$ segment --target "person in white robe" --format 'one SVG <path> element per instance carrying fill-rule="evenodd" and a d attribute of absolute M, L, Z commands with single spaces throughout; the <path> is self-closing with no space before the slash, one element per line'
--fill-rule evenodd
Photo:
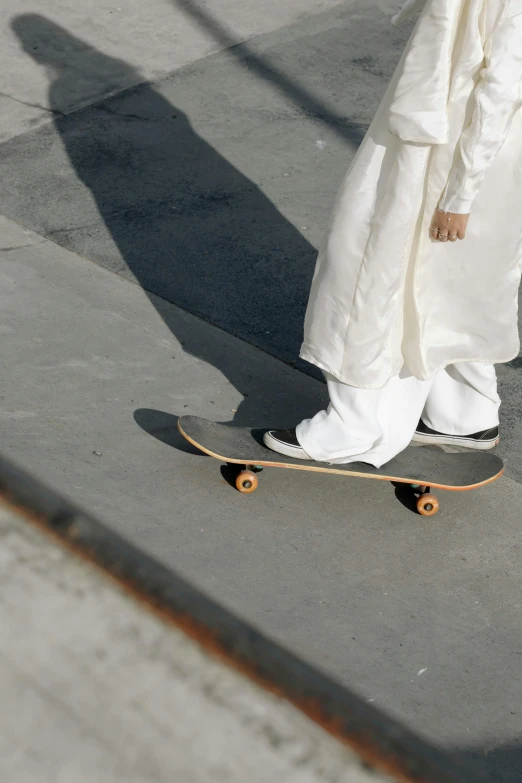
<path fill-rule="evenodd" d="M 266 446 L 290 456 L 336 463 L 363 461 L 381 467 L 411 442 L 446 443 L 484 449 L 493 448 L 499 441 L 499 400 L 494 364 L 512 360 L 520 351 L 517 317 L 522 251 L 522 0 L 408 0 L 393 21 L 398 25 L 417 12 L 421 13 L 385 96 L 341 186 L 317 262 L 306 317 L 301 357 L 324 371 L 330 397 L 330 407 L 289 430 L 270 430 L 265 437 Z"/>

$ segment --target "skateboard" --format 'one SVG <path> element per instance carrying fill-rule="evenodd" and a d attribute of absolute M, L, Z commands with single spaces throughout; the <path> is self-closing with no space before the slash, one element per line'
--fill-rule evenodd
<path fill-rule="evenodd" d="M 258 473 L 265 467 L 283 468 L 393 482 L 409 486 L 414 495 L 418 512 L 424 516 L 433 516 L 438 512 L 440 504 L 430 488 L 460 491 L 471 490 L 488 484 L 499 478 L 504 472 L 503 462 L 497 455 L 482 451 L 469 451 L 458 453 L 447 453 L 441 447 L 428 445 L 410 446 L 382 468 L 377 468 L 362 462 L 340 465 L 290 458 L 270 450 L 263 443 L 262 438 L 265 430 L 252 430 L 215 422 L 195 416 L 182 416 L 178 422 L 178 428 L 183 437 L 201 451 L 224 463 L 241 466 L 236 477 L 235 484 L 240 493 L 249 494 L 258 488 Z"/>

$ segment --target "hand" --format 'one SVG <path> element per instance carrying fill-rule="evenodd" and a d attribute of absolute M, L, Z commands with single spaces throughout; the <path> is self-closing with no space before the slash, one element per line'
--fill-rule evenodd
<path fill-rule="evenodd" d="M 462 240 L 465 238 L 467 226 L 470 215 L 444 212 L 437 208 L 432 219 L 430 230 L 430 238 L 434 241 L 438 241 L 442 242 Z"/>

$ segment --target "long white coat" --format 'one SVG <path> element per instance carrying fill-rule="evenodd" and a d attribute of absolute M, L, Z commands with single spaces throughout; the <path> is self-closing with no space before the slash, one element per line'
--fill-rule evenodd
<path fill-rule="evenodd" d="M 522 256 L 522 0 L 409 0 L 396 18 L 397 22 L 422 7 L 420 16 L 388 90 L 340 188 L 327 234 L 318 258 L 305 323 L 305 337 L 300 356 L 349 385 L 365 388 L 381 388 L 406 365 L 418 379 L 427 379 L 449 364 L 465 361 L 500 363 L 514 358 L 519 352 L 517 308 Z M 437 204 L 446 211 L 471 214 L 466 240 L 454 243 L 433 242 L 429 235 L 430 222 Z"/>

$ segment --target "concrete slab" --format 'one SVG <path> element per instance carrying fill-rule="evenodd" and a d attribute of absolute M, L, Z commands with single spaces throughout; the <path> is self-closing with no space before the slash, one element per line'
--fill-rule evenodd
<path fill-rule="evenodd" d="M 128 0 L 124 3 L 117 0 L 90 0 L 87 6 L 71 0 L 54 0 L 50 3 L 43 0 L 4 0 L 0 8 L 0 70 L 3 76 L 0 96 L 0 142 L 52 119 L 53 113 L 68 113 L 107 95 L 174 70 L 207 55 L 338 5 L 342 0 L 301 0 L 297 2 L 274 3 L 270 0 L 213 0 L 209 2 L 194 0 Z M 50 101 L 48 92 L 49 80 L 56 69 L 61 71 L 63 88 L 58 102 Z M 65 46 L 57 44 L 57 32 L 67 30 L 68 41 Z M 38 52 L 53 51 L 54 64 L 40 58 Z M 92 49 L 103 51 L 107 57 L 104 62 L 92 57 Z"/>
<path fill-rule="evenodd" d="M 0 197 L 0 212 L 137 283 L 143 287 L 286 360 L 296 360 L 301 340 L 303 317 L 316 255 L 338 185 L 363 135 L 398 58 L 407 32 L 391 29 L 389 3 L 373 0 L 364 4 L 351 3 L 257 39 L 249 45 L 215 55 L 182 70 L 156 84 L 139 87 L 89 109 L 71 115 L 0 146 L 0 169 L 3 185 Z M 51 106 L 60 107 L 71 78 L 54 54 L 78 45 L 65 30 L 53 30 L 38 51 L 38 59 L 49 67 Z M 109 72 L 118 65 L 104 52 L 83 44 L 82 52 L 95 73 Z M 17 30 L 27 49 L 33 33 L 22 25 Z"/>
<path fill-rule="evenodd" d="M 521 759 L 519 742 L 522 681 L 519 664 L 522 578 L 520 567 L 520 515 L 522 487 L 510 477 L 475 493 L 442 495 L 443 508 L 436 520 L 418 518 L 396 498 L 391 485 L 267 470 L 257 494 L 245 498 L 230 487 L 217 462 L 199 455 L 181 441 L 175 429 L 176 415 L 190 412 L 244 424 L 287 424 L 320 406 L 325 386 L 243 342 L 154 297 L 150 299 L 139 287 L 6 221 L 1 231 L 11 249 L 2 253 L 0 309 L 3 315 L 3 382 L 1 419 L 4 453 L 108 521 L 114 528 L 239 614 L 445 748 L 489 772 L 491 781 L 518 781 Z"/>
<path fill-rule="evenodd" d="M 0 559 L 2 563 L 0 606 L 1 649 L 0 686 L 0 771 L 3 780 L 19 783 L 93 783 L 170 783 L 175 780 L 185 783 L 271 783 L 276 780 L 285 783 L 391 783 L 391 778 L 366 769 L 359 757 L 287 703 L 249 680 L 211 655 L 177 628 L 168 627 L 95 569 L 63 550 L 21 518 L 0 506 Z"/>

